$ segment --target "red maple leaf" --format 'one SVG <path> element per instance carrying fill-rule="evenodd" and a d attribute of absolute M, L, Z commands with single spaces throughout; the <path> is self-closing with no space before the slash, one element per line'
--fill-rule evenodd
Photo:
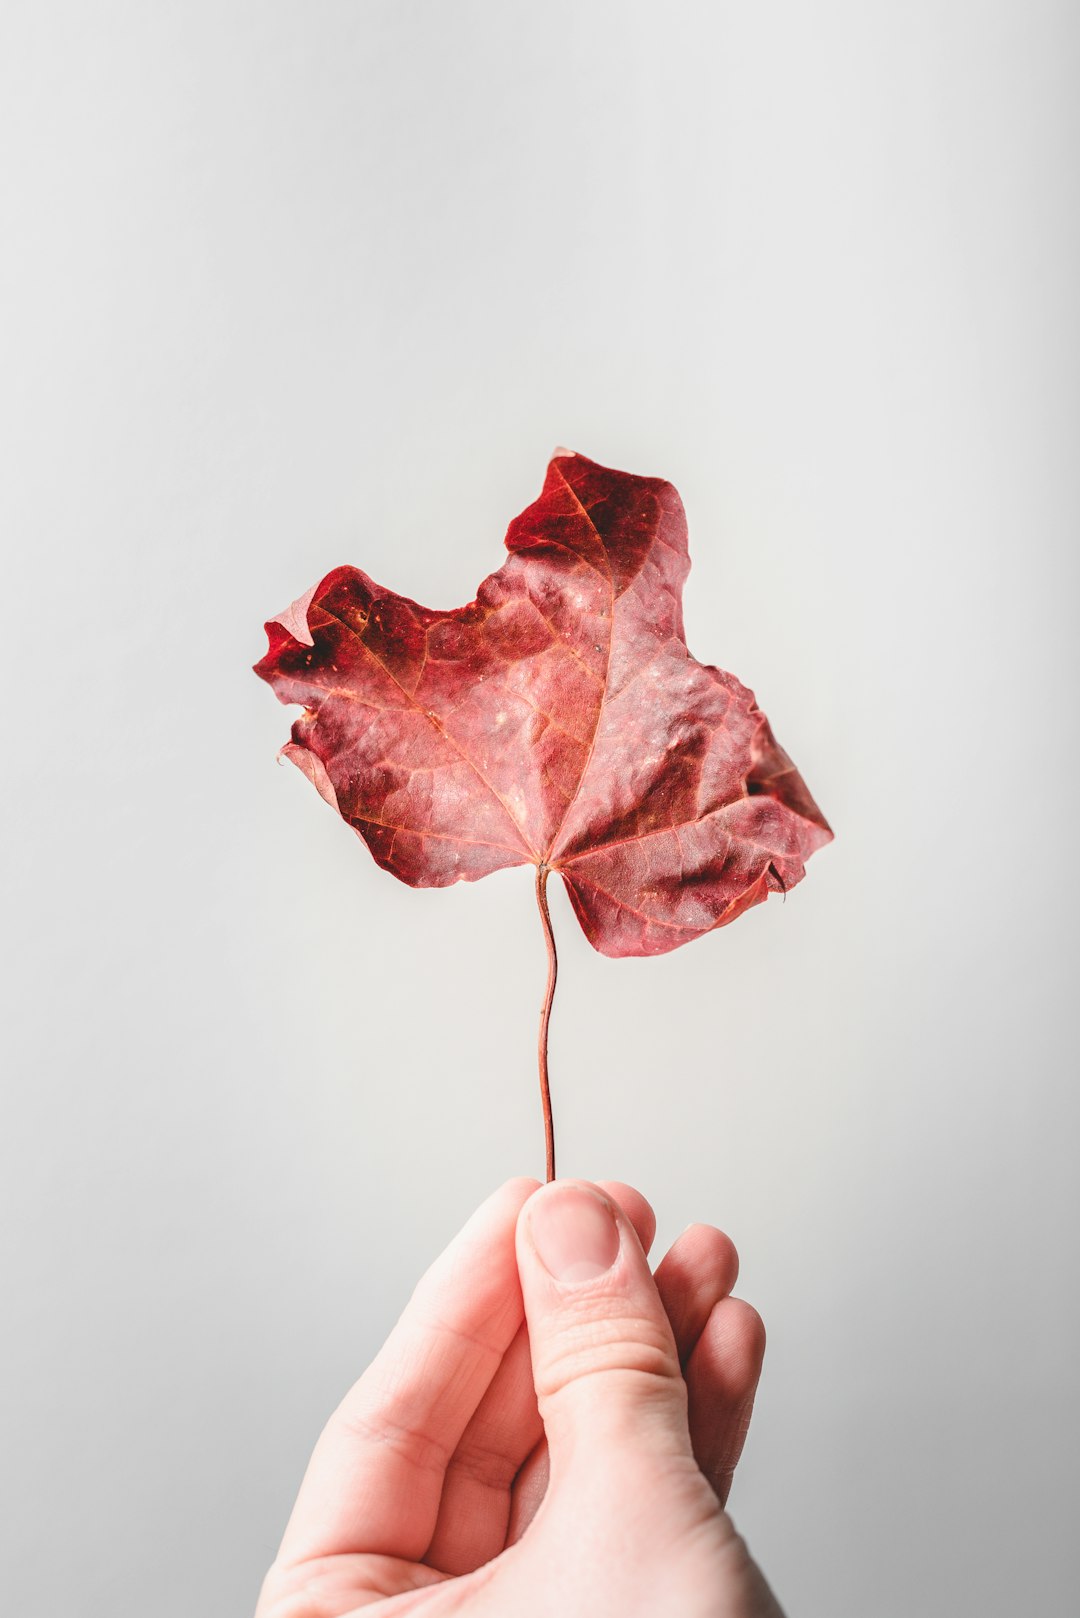
<path fill-rule="evenodd" d="M 339 567 L 267 625 L 269 651 L 255 669 L 284 702 L 305 705 L 283 750 L 367 844 L 378 863 L 411 886 L 440 886 L 518 864 L 533 864 L 546 930 L 546 874 L 559 871 L 589 942 L 608 956 L 660 954 L 727 923 L 774 891 L 787 891 L 803 877 L 806 858 L 833 835 L 751 692 L 732 675 L 695 661 L 685 644 L 680 596 L 689 567 L 685 513 L 670 483 L 606 469 L 580 456 L 560 451 L 551 460 L 541 496 L 507 530 L 508 561 L 481 584 L 474 602 L 448 613 L 429 610 L 382 588 L 357 569 Z"/>

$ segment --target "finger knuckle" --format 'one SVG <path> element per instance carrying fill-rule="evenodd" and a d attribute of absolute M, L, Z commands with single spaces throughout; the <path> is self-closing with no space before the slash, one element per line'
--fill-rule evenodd
<path fill-rule="evenodd" d="M 616 1372 L 628 1373 L 646 1384 L 651 1381 L 666 1386 L 681 1379 L 669 1335 L 660 1324 L 651 1318 L 633 1315 L 619 1314 L 599 1319 L 580 1319 L 567 1322 L 551 1343 L 537 1370 L 536 1385 L 538 1398 L 549 1400 L 570 1384 L 597 1373 Z"/>

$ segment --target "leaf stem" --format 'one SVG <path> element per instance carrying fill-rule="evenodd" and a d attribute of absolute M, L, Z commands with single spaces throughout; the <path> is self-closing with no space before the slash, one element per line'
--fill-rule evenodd
<path fill-rule="evenodd" d="M 548 956 L 548 973 L 545 996 L 541 1009 L 538 1042 L 538 1064 L 545 1133 L 546 1159 L 546 1178 L 549 1183 L 556 1178 L 554 1132 L 548 1072 L 548 1029 L 558 970 L 557 954 L 545 887 L 550 870 L 544 862 L 537 867 L 536 884 L 536 898 L 544 933 Z"/>

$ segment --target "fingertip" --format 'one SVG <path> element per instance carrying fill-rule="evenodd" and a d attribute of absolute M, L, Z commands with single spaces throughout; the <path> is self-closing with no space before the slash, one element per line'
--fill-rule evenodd
<path fill-rule="evenodd" d="M 519 1200 L 522 1204 L 541 1187 L 541 1183 L 538 1179 L 528 1176 L 512 1176 L 502 1183 L 495 1194 Z"/>
<path fill-rule="evenodd" d="M 723 1323 L 724 1333 L 733 1350 L 740 1351 L 746 1364 L 752 1367 L 756 1378 L 760 1373 L 765 1355 L 767 1340 L 766 1328 L 762 1317 L 755 1307 L 744 1299 L 732 1296 L 724 1301 L 728 1306 Z M 720 1304 L 712 1312 L 716 1315 Z"/>
<path fill-rule="evenodd" d="M 633 1226 L 644 1253 L 649 1254 L 656 1232 L 656 1215 L 649 1201 L 635 1188 L 622 1182 L 605 1180 L 597 1183 L 597 1188 L 620 1207 Z"/>
<path fill-rule="evenodd" d="M 437 1275 L 448 1265 L 460 1263 L 462 1253 L 496 1246 L 501 1247 L 508 1242 L 513 1246 L 515 1227 L 522 1208 L 540 1183 L 525 1177 L 514 1177 L 505 1181 L 489 1194 L 469 1215 L 455 1237 L 434 1262 L 432 1267 Z"/>
<path fill-rule="evenodd" d="M 719 1296 L 729 1294 L 736 1283 L 739 1272 L 739 1255 L 731 1238 L 719 1228 L 703 1223 L 692 1223 L 676 1239 L 664 1261 L 677 1260 L 681 1267 L 701 1276 L 709 1276 Z"/>
<path fill-rule="evenodd" d="M 493 1191 L 477 1209 L 470 1222 L 486 1223 L 489 1216 L 496 1215 L 500 1221 L 508 1217 L 515 1223 L 524 1205 L 539 1187 L 540 1181 L 524 1176 L 515 1176 L 507 1179 Z"/>
<path fill-rule="evenodd" d="M 538 1264 L 541 1272 L 550 1280 L 561 1283 L 598 1279 L 614 1266 L 622 1250 L 622 1230 L 629 1222 L 614 1200 L 599 1186 L 587 1181 L 562 1178 L 540 1187 L 528 1200 L 519 1213 L 517 1232 L 519 1256 L 531 1268 Z"/>
<path fill-rule="evenodd" d="M 733 1243 L 725 1233 L 710 1225 L 696 1224 L 690 1226 L 681 1234 L 657 1267 L 656 1280 L 684 1365 L 696 1345 L 715 1305 L 729 1294 L 738 1274 L 738 1255 Z"/>
<path fill-rule="evenodd" d="M 704 1359 L 722 1373 L 723 1382 L 728 1389 L 742 1396 L 753 1392 L 760 1377 L 766 1348 L 766 1329 L 760 1313 L 745 1299 L 729 1296 L 718 1301 L 711 1311 L 699 1341 L 702 1352 L 698 1357 Z"/>

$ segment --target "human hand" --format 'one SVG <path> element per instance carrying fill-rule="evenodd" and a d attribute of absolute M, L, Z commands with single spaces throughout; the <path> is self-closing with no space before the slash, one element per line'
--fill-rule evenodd
<path fill-rule="evenodd" d="M 676 1242 L 652 1277 L 646 1260 L 656 1223 L 645 1198 L 623 1185 L 514 1180 L 486 1201 L 426 1274 L 382 1350 L 330 1420 L 315 1450 L 278 1554 L 264 1582 L 255 1618 L 340 1618 L 373 1607 L 379 1617 L 551 1618 L 783 1618 L 779 1608 L 723 1508 L 747 1426 L 764 1348 L 761 1320 L 749 1305 L 730 1296 L 738 1260 L 729 1238 L 709 1226 L 692 1226 Z"/>

